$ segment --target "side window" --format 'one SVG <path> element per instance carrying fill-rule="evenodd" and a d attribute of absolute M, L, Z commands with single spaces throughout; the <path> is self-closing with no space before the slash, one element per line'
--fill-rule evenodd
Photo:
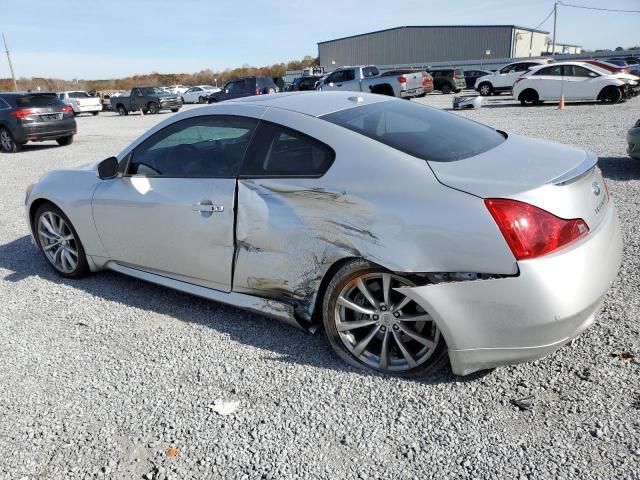
<path fill-rule="evenodd" d="M 567 76 L 580 77 L 584 77 L 589 78 L 593 72 L 586 68 L 580 66 L 574 65 L 564 65 L 564 75 Z"/>
<path fill-rule="evenodd" d="M 227 178 L 237 176 L 244 155 L 258 121 L 247 117 L 224 116 L 198 116 L 174 123 L 151 136 L 135 149 L 129 163 L 127 174 L 154 177 L 193 178 Z"/>
<path fill-rule="evenodd" d="M 60 93 L 58 96 L 60 100 L 64 100 L 65 96 L 65 94 L 64 93 Z"/>
<path fill-rule="evenodd" d="M 363 77 L 367 78 L 379 75 L 379 70 L 375 67 L 364 67 L 362 71 L 363 71 Z"/>
<path fill-rule="evenodd" d="M 338 83 L 344 81 L 344 75 L 345 71 L 337 71 L 330 75 L 328 79 L 329 82 Z"/>
<path fill-rule="evenodd" d="M 133 89 L 131 93 L 131 96 L 142 96 L 142 93 L 140 89 Z"/>
<path fill-rule="evenodd" d="M 254 177 L 320 177 L 326 172 L 333 162 L 335 154 L 332 149 L 319 141 L 297 131 L 268 122 L 260 122 L 260 124 L 246 156 L 241 172 L 241 176 Z"/>
<path fill-rule="evenodd" d="M 351 69 L 349 70 L 345 70 L 344 73 L 344 80 L 342 81 L 350 81 L 355 80 L 356 76 L 355 74 L 355 70 Z"/>
<path fill-rule="evenodd" d="M 500 75 L 501 74 L 505 74 L 511 72 L 511 71 L 514 67 L 514 65 L 508 65 L 499 70 Z"/>
<path fill-rule="evenodd" d="M 553 66 L 549 67 L 543 68 L 535 72 L 533 75 L 540 76 L 562 76 L 562 67 L 560 66 Z"/>
<path fill-rule="evenodd" d="M 528 70 L 532 64 L 522 63 L 524 64 L 518 64 L 514 66 L 511 70 L 511 72 L 524 72 Z"/>

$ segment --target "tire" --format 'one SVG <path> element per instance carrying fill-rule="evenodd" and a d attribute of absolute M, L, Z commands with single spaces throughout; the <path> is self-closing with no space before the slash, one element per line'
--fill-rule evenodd
<path fill-rule="evenodd" d="M 72 144 L 73 142 L 73 135 L 70 135 L 68 136 L 56 139 L 56 142 L 61 146 L 67 146 Z"/>
<path fill-rule="evenodd" d="M 527 89 L 520 93 L 519 98 L 518 98 L 522 106 L 531 106 L 539 104 L 539 95 L 535 90 L 531 89 Z"/>
<path fill-rule="evenodd" d="M 274 88 L 269 88 L 267 93 L 270 94 L 275 94 L 276 92 Z"/>
<path fill-rule="evenodd" d="M 478 92 L 479 92 L 481 96 L 489 96 L 493 94 L 494 90 L 490 82 L 482 82 L 478 87 Z"/>
<path fill-rule="evenodd" d="M 96 111 L 92 112 L 93 116 L 98 116 L 100 112 L 99 111 Z"/>
<path fill-rule="evenodd" d="M 123 105 L 118 105 L 117 107 L 117 111 L 120 116 L 124 116 L 128 115 L 128 111 L 126 109 Z"/>
<path fill-rule="evenodd" d="M 5 153 L 15 153 L 20 151 L 23 145 L 17 142 L 16 142 L 14 138 L 9 129 L 5 128 L 0 128 L 0 149 Z"/>
<path fill-rule="evenodd" d="M 441 368 L 448 360 L 446 343 L 435 323 L 427 313 L 415 303 L 394 290 L 395 286 L 403 285 L 410 286 L 415 284 L 411 281 L 364 260 L 352 260 L 341 267 L 335 274 L 328 286 L 323 299 L 323 321 L 328 341 L 339 356 L 352 366 L 376 372 L 405 377 L 421 377 L 434 372 Z M 344 301 L 338 301 L 338 297 L 347 299 L 356 310 L 347 307 Z M 349 322 L 360 322 L 359 328 L 350 327 Z M 377 302 L 376 308 L 367 299 L 367 295 Z M 385 282 L 389 294 L 383 295 Z M 425 321 L 417 321 L 416 317 L 424 317 Z M 365 285 L 365 290 L 361 290 L 359 282 Z M 402 304 L 398 310 L 393 309 Z"/>
<path fill-rule="evenodd" d="M 206 102 L 206 101 L 205 97 L 200 96 L 198 99 L 198 103 L 201 104 L 207 103 Z M 184 104 L 184 100 L 183 98 L 183 102 Z"/>
<path fill-rule="evenodd" d="M 621 90 L 616 87 L 610 86 L 604 88 L 601 92 L 598 97 L 601 103 L 606 104 L 612 104 L 619 103 L 623 98 L 623 94 Z"/>
<path fill-rule="evenodd" d="M 159 113 L 159 108 L 158 104 L 154 102 L 150 102 L 148 105 L 148 109 L 149 113 L 154 115 Z"/>
<path fill-rule="evenodd" d="M 442 94 L 449 94 L 452 92 L 452 88 L 447 84 L 446 84 L 442 86 L 441 90 Z"/>
<path fill-rule="evenodd" d="M 56 206 L 48 202 L 39 206 L 33 218 L 33 232 L 38 246 L 49 266 L 61 276 L 67 278 L 80 278 L 90 273 L 89 267 L 84 249 L 77 233 L 67 216 Z"/>
<path fill-rule="evenodd" d="M 171 112 L 175 113 L 179 111 L 181 109 L 179 108 L 174 108 L 170 110 L 172 111 Z"/>
<path fill-rule="evenodd" d="M 186 103 L 184 97 L 180 97 L 183 104 L 185 104 Z"/>

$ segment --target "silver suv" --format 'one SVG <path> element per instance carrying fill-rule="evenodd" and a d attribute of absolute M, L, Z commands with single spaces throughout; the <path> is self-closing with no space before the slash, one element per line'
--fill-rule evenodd
<path fill-rule="evenodd" d="M 492 74 L 480 77 L 475 81 L 475 90 L 479 92 L 482 96 L 498 95 L 502 92 L 510 92 L 517 78 L 534 66 L 546 64 L 553 61 L 549 59 L 537 59 L 533 60 L 521 61 L 511 63 L 503 67 Z"/>

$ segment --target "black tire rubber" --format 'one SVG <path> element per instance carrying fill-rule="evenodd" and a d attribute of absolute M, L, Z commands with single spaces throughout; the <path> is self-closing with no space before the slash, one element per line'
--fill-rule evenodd
<path fill-rule="evenodd" d="M 183 104 L 185 104 L 186 103 L 184 97 L 180 97 Z"/>
<path fill-rule="evenodd" d="M 494 90 L 492 86 L 489 82 L 482 82 L 478 87 L 478 92 L 479 92 L 481 96 L 490 96 L 494 94 Z"/>
<path fill-rule="evenodd" d="M 159 105 L 155 102 L 150 102 L 148 105 L 147 110 L 148 108 L 149 113 L 154 115 L 159 113 Z"/>
<path fill-rule="evenodd" d="M 123 105 L 118 105 L 117 108 L 118 113 L 120 116 L 124 116 L 128 115 L 128 111 L 126 109 Z"/>
<path fill-rule="evenodd" d="M 32 228 L 37 245 L 47 264 L 53 270 L 62 277 L 74 279 L 81 278 L 89 274 L 90 270 L 83 245 L 73 225 L 65 214 L 54 204 L 47 202 L 39 206 L 33 217 Z M 77 242 L 78 252 L 78 264 L 76 268 L 73 272 L 67 273 L 62 272 L 57 269 L 50 263 L 43 250 L 37 230 L 38 221 L 41 215 L 50 210 L 63 218 L 73 233 Z"/>
<path fill-rule="evenodd" d="M 179 108 L 174 108 L 170 110 L 172 111 L 171 112 L 175 113 L 179 111 L 181 109 Z"/>
<path fill-rule="evenodd" d="M 0 133 L 5 132 L 8 134 L 10 140 L 10 144 L 7 149 L 3 144 L 0 143 L 0 150 L 5 153 L 15 153 L 19 152 L 22 148 L 22 144 L 16 142 L 10 130 L 6 128 L 0 128 Z"/>
<path fill-rule="evenodd" d="M 452 92 L 452 88 L 447 84 L 446 84 L 442 86 L 441 91 L 442 94 L 449 94 Z"/>
<path fill-rule="evenodd" d="M 204 104 L 206 101 L 205 97 L 200 96 L 198 99 L 198 103 L 200 104 Z M 184 104 L 184 99 L 183 102 Z"/>
<path fill-rule="evenodd" d="M 623 98 L 623 94 L 621 90 L 616 87 L 610 86 L 604 88 L 600 93 L 598 97 L 599 101 L 605 104 L 613 104 L 621 102 Z"/>
<path fill-rule="evenodd" d="M 93 116 L 98 116 L 100 112 L 99 111 L 96 111 L 92 112 Z"/>
<path fill-rule="evenodd" d="M 355 259 L 346 263 L 335 273 L 324 294 L 322 311 L 324 328 L 328 341 L 339 357 L 349 364 L 357 368 L 393 376 L 411 378 L 427 376 L 440 370 L 449 360 L 447 347 L 442 334 L 432 356 L 423 364 L 413 369 L 401 372 L 391 372 L 373 368 L 360 362 L 349 352 L 340 339 L 336 328 L 333 314 L 337 298 L 345 285 L 357 277 L 367 273 L 379 272 L 392 273 L 363 259 Z"/>
<path fill-rule="evenodd" d="M 535 90 L 531 89 L 527 89 L 520 93 L 519 98 L 518 98 L 522 106 L 530 106 L 537 105 L 539 101 L 539 95 Z"/>
<path fill-rule="evenodd" d="M 61 146 L 67 146 L 72 144 L 73 142 L 73 135 L 70 135 L 68 136 L 56 139 L 56 142 Z"/>

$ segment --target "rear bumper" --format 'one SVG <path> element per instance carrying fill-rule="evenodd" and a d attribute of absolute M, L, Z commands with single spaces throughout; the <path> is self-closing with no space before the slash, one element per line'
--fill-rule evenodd
<path fill-rule="evenodd" d="M 410 98 L 422 95 L 424 92 L 424 88 L 422 87 L 417 87 L 417 88 L 406 90 L 401 90 L 399 95 L 403 98 Z"/>
<path fill-rule="evenodd" d="M 53 140 L 77 134 L 76 121 L 72 118 L 59 121 L 45 123 L 23 124 L 19 125 L 12 132 L 16 141 L 20 143 L 25 143 L 29 141 L 36 141 Z"/>
<path fill-rule="evenodd" d="M 612 202 L 605 218 L 587 237 L 560 251 L 537 259 L 518 262 L 520 275 L 500 279 L 445 283 L 402 289 L 404 293 L 413 299 L 432 315 L 447 342 L 453 373 L 464 375 L 483 369 L 533 360 L 550 354 L 574 338 L 592 324 L 610 285 L 617 276 L 622 254 L 622 237 L 615 207 Z"/>
<path fill-rule="evenodd" d="M 77 105 L 73 107 L 74 111 L 74 112 L 79 113 L 94 112 L 98 111 L 98 112 L 102 110 L 102 105 L 97 105 L 77 106 Z"/>

